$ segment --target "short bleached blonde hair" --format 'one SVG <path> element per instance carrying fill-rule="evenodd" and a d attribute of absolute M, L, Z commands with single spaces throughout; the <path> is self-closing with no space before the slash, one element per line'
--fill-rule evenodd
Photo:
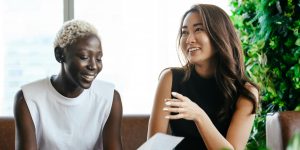
<path fill-rule="evenodd" d="M 91 35 L 95 35 L 100 39 L 97 32 L 96 28 L 94 26 L 87 22 L 82 20 L 71 20 L 64 23 L 64 24 L 57 34 L 55 39 L 54 42 L 54 48 L 60 47 L 61 48 L 65 48 L 70 45 L 74 43 L 80 38 L 82 38 Z"/>

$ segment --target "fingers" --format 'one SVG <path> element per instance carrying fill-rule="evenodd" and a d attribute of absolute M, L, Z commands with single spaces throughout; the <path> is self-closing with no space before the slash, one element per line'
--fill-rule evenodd
<path fill-rule="evenodd" d="M 187 97 L 182 95 L 182 94 L 175 92 L 170 93 L 173 94 L 171 95 L 183 101 L 187 101 L 189 99 Z"/>
<path fill-rule="evenodd" d="M 187 113 L 187 109 L 186 108 L 188 104 L 189 98 L 186 97 L 181 94 L 176 92 L 172 92 L 171 94 L 176 98 L 172 99 L 165 99 L 165 103 L 166 107 L 163 108 L 163 111 L 171 112 L 175 113 L 179 113 L 174 115 L 168 114 L 170 115 L 165 116 L 166 119 L 180 119 L 185 118 Z"/>
<path fill-rule="evenodd" d="M 163 110 L 169 112 L 182 113 L 186 112 L 186 110 L 185 109 L 180 107 L 181 108 L 164 107 Z"/>
<path fill-rule="evenodd" d="M 164 117 L 167 119 L 172 119 L 170 120 L 175 119 L 181 119 L 185 117 L 184 114 L 180 113 L 179 114 L 173 115 L 168 115 Z"/>
<path fill-rule="evenodd" d="M 169 100 L 165 102 L 165 105 L 171 107 L 183 107 L 183 105 L 184 107 L 183 102 L 174 100 Z"/>
<path fill-rule="evenodd" d="M 182 106 L 184 106 L 184 102 L 182 100 L 176 99 L 165 99 L 165 103 L 166 107 L 163 108 L 163 111 L 178 113 L 179 114 L 174 115 L 170 115 L 170 114 L 164 117 L 167 119 L 179 119 L 184 118 L 184 114 L 186 111 L 184 107 Z"/>

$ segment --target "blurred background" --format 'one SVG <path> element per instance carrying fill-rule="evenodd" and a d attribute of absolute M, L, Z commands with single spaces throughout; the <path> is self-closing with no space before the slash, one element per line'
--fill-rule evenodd
<path fill-rule="evenodd" d="M 184 12 L 194 4 L 201 3 L 207 3 L 214 4 L 222 8 L 230 15 L 240 37 L 243 45 L 247 75 L 260 86 L 261 103 L 247 148 L 252 149 L 266 149 L 265 132 L 266 117 L 268 113 L 291 110 L 300 111 L 300 4 L 299 0 L 184 0 L 75 0 L 54 1 L 50 0 L 0 0 L 0 116 L 13 116 L 13 108 L 14 96 L 23 84 L 58 73 L 59 65 L 54 59 L 53 42 L 55 36 L 65 20 L 74 19 L 83 19 L 95 25 L 101 38 L 104 53 L 103 62 L 104 68 L 97 78 L 101 80 L 106 80 L 114 83 L 122 98 L 124 114 L 150 114 L 152 106 L 154 95 L 160 72 L 165 68 L 170 67 L 181 66 L 177 56 L 176 41 L 180 20 Z"/>
<path fill-rule="evenodd" d="M 178 0 L 87 0 L 66 0 L 62 1 L 58 0 L 30 0 L 26 1 L 16 0 L 0 0 L 0 58 L 0 115 L 9 116 L 13 114 L 12 108 L 15 94 L 23 84 L 58 73 L 60 67 L 54 57 L 53 41 L 64 20 L 74 19 L 80 19 L 85 20 L 93 24 L 98 30 L 102 43 L 104 55 L 103 60 L 104 68 L 97 78 L 102 80 L 106 80 L 114 83 L 122 98 L 124 110 L 124 114 L 148 114 L 151 112 L 154 93 L 158 80 L 159 74 L 164 68 L 181 65 L 177 57 L 176 44 L 175 44 L 181 16 L 193 4 L 200 3 L 212 3 L 218 5 L 230 13 L 228 1 L 220 0 L 213 1 L 205 0 L 201 1 L 193 0 L 186 1 Z"/>

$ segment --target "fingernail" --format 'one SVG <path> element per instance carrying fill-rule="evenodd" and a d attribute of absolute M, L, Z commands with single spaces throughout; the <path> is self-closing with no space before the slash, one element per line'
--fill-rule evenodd
<path fill-rule="evenodd" d="M 167 119 L 171 118 L 169 116 L 165 116 L 166 120 Z"/>
<path fill-rule="evenodd" d="M 171 105 L 171 102 L 167 101 L 169 102 L 164 103 L 167 105 Z"/>
<path fill-rule="evenodd" d="M 178 94 L 175 92 L 170 93 L 174 96 L 176 96 Z"/>
<path fill-rule="evenodd" d="M 168 108 L 164 107 L 163 110 L 168 110 Z"/>

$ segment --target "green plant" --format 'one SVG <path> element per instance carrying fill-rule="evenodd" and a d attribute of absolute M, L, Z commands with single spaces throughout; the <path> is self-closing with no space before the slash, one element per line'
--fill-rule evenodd
<path fill-rule="evenodd" d="M 293 136 L 289 141 L 288 143 L 287 150 L 299 150 L 300 148 L 300 132 L 296 132 Z"/>
<path fill-rule="evenodd" d="M 231 18 L 239 33 L 244 51 L 247 75 L 256 83 L 260 86 L 261 102 L 261 108 L 258 112 L 247 148 L 250 149 L 266 149 L 265 120 L 267 113 L 281 111 L 299 109 L 300 105 L 300 20 L 300 0 L 231 0 L 232 14 Z"/>

